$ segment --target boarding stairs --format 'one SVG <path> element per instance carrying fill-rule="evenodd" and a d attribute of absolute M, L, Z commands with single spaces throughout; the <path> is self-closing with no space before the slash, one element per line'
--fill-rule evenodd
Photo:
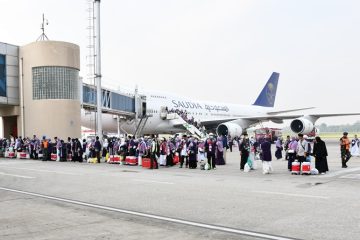
<path fill-rule="evenodd" d="M 136 137 L 141 136 L 144 128 L 150 116 L 151 115 L 146 115 L 142 117 L 141 117 L 140 121 L 137 125 L 134 135 Z"/>
<path fill-rule="evenodd" d="M 175 125 L 177 125 L 182 126 L 182 127 L 193 135 L 195 135 L 201 139 L 206 138 L 207 136 L 207 134 L 203 132 L 199 129 L 193 125 L 188 123 L 180 116 L 176 113 L 169 113 L 167 114 L 165 119 L 170 121 Z"/>

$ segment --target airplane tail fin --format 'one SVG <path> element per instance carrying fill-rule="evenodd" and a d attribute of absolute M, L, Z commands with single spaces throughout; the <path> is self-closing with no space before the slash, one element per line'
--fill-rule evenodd
<path fill-rule="evenodd" d="M 258 97 L 253 105 L 267 107 L 274 107 L 278 82 L 279 77 L 279 73 L 273 72 L 271 76 L 264 87 L 262 91 Z"/>

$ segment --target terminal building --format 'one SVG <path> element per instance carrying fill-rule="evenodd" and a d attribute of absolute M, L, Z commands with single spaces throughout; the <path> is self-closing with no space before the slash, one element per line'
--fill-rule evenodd
<path fill-rule="evenodd" d="M 30 137 L 34 135 L 40 137 L 44 136 L 51 138 L 57 136 L 63 139 L 70 137 L 81 137 L 82 111 L 90 112 L 96 110 L 96 90 L 95 86 L 83 83 L 79 76 L 80 68 L 80 47 L 72 43 L 57 41 L 37 41 L 24 46 L 18 46 L 0 42 L 0 116 L 3 120 L 3 137 L 7 138 L 11 135 L 15 136 Z M 134 118 L 137 111 L 136 97 L 102 88 L 102 113 L 120 117 Z"/>
<path fill-rule="evenodd" d="M 20 105 L 19 82 L 19 47 L 14 45 L 4 43 L 0 43 L 0 115 L 3 120 L 3 135 L 7 137 L 12 133 L 17 134 L 18 128 L 21 124 L 20 119 Z"/>

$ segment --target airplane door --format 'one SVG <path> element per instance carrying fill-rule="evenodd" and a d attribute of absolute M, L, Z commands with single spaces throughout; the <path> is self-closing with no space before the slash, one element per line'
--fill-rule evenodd
<path fill-rule="evenodd" d="M 146 108 L 146 102 L 142 102 L 142 116 L 146 116 L 147 109 Z"/>
<path fill-rule="evenodd" d="M 167 118 L 168 110 L 169 109 L 165 106 L 162 106 L 160 110 L 160 118 L 164 120 Z"/>

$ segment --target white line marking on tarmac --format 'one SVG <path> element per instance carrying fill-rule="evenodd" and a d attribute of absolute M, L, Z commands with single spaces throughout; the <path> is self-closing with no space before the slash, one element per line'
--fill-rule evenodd
<path fill-rule="evenodd" d="M 360 179 L 360 174 L 347 174 L 349 175 L 345 175 L 338 178 L 351 179 Z"/>
<path fill-rule="evenodd" d="M 8 188 L 0 187 L 0 191 L 1 190 L 23 194 L 57 201 L 89 207 L 110 211 L 126 214 L 154 219 L 175 223 L 180 224 L 208 229 L 218 231 L 229 233 L 260 238 L 266 239 L 279 240 L 294 240 L 294 238 L 291 238 L 280 236 L 263 233 L 244 230 L 227 227 L 207 224 L 179 219 L 150 214 L 133 211 L 111 207 L 83 202 L 79 201 L 50 196 L 41 194 L 34 193 L 13 189 Z"/>
<path fill-rule="evenodd" d="M 34 164 L 37 162 L 35 161 L 4 161 L 3 163 L 0 159 L 1 163 L 0 161 L 0 165 L 17 165 L 30 164 Z"/>
<path fill-rule="evenodd" d="M 2 175 L 16 177 L 28 179 L 33 179 L 36 177 L 26 176 L 13 174 L 3 173 L 5 172 L 0 172 L 0 175 Z"/>
<path fill-rule="evenodd" d="M 329 199 L 329 197 L 322 196 L 310 195 L 297 194 L 285 193 L 277 192 L 261 191 L 253 191 L 253 193 L 257 193 L 268 194 L 280 195 L 296 197 L 314 198 L 325 199 Z"/>
<path fill-rule="evenodd" d="M 339 175 L 353 172 L 360 171 L 360 167 L 355 167 L 357 168 L 354 168 L 342 170 L 337 171 L 323 175 L 320 175 L 318 176 L 324 178 L 331 177 L 339 176 Z"/>
<path fill-rule="evenodd" d="M 72 175 L 79 176 L 83 174 L 77 174 L 66 172 L 57 171 L 45 170 L 37 169 L 27 168 L 11 167 L 5 166 L 0 166 L 3 168 L 7 168 L 14 169 L 23 170 L 34 171 L 41 172 L 52 173 L 61 174 Z"/>
<path fill-rule="evenodd" d="M 175 183 L 169 182 L 157 181 L 149 180 L 135 179 L 133 181 L 141 182 L 152 183 L 167 184 L 171 185 Z"/>

